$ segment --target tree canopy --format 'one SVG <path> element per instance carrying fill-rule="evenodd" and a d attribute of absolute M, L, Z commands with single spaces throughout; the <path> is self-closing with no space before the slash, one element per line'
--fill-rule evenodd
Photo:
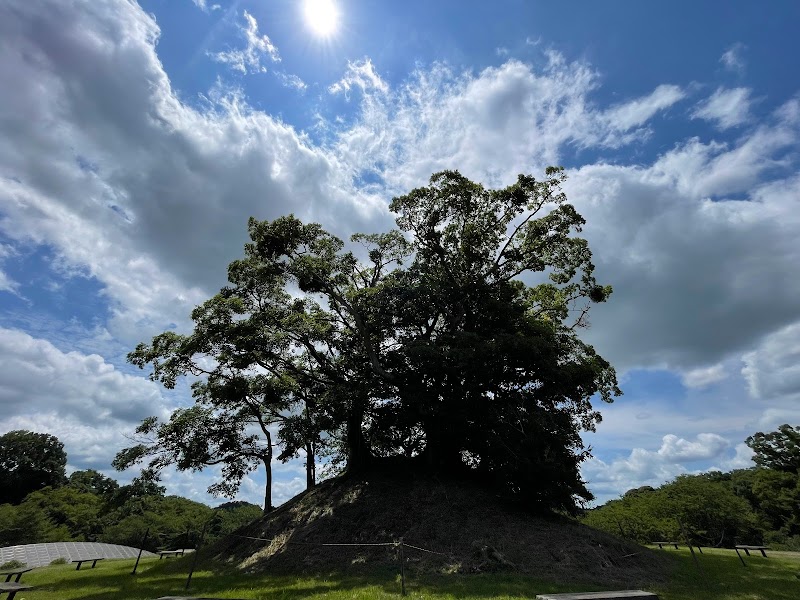
<path fill-rule="evenodd" d="M 759 431 L 746 439 L 746 443 L 754 452 L 753 460 L 758 465 L 763 467 L 791 473 L 800 473 L 800 427 L 793 427 L 787 424 L 780 425 L 777 431 L 765 433 Z"/>
<path fill-rule="evenodd" d="M 542 181 L 523 174 L 509 187 L 491 191 L 451 170 L 432 175 L 429 184 L 391 201 L 399 228 L 385 233 L 352 235 L 350 247 L 317 224 L 306 224 L 291 215 L 267 222 L 250 218 L 244 257 L 229 264 L 228 286 L 193 311 L 194 330 L 186 336 L 168 331 L 137 347 L 128 360 L 141 367 L 152 366 L 151 378 L 171 388 L 183 374 L 200 377 L 193 386 L 195 406 L 178 410 L 166 424 L 150 418 L 139 427 L 140 443 L 117 456 L 118 469 L 139 462 L 156 471 L 171 463 L 184 470 L 222 463 L 224 476 L 210 491 L 231 495 L 245 473 L 263 463 L 269 476 L 273 445 L 281 446 L 280 459 L 303 453 L 311 469 L 319 446 L 345 461 L 348 470 L 367 470 L 383 464 L 477 478 L 497 486 L 506 495 L 543 508 L 574 511 L 576 501 L 592 497 L 579 476 L 579 465 L 588 455 L 579 435 L 582 429 L 591 430 L 601 418 L 590 402 L 596 396 L 607 402 L 620 392 L 613 367 L 578 337 L 592 302 L 605 302 L 612 288 L 596 283 L 588 242 L 575 235 L 585 222 L 562 193 L 563 169 L 550 167 Z M 265 510 L 272 503 L 267 488 Z"/>
<path fill-rule="evenodd" d="M 54 436 L 47 434 L 21 430 L 16 430 L 0 436 L 0 480 L 4 481 L 0 493 L 0 503 L 18 503 L 29 493 L 47 486 L 59 486 L 66 482 L 66 468 L 67 457 L 63 444 Z"/>

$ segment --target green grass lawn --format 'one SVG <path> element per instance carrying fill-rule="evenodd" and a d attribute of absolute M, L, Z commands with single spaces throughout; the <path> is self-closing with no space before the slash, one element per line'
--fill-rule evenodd
<path fill-rule="evenodd" d="M 795 576 L 800 570 L 800 557 L 796 554 L 770 552 L 767 560 L 760 556 L 745 557 L 747 567 L 743 567 L 733 550 L 704 550 L 705 554 L 698 556 L 701 570 L 694 564 L 688 550 L 664 550 L 676 558 L 675 574 L 667 585 L 649 590 L 657 592 L 662 600 L 797 600 L 800 596 L 800 580 Z M 134 560 L 103 561 L 94 569 L 75 570 L 73 565 L 60 565 L 37 569 L 23 576 L 23 582 L 35 586 L 34 590 L 18 594 L 16 600 L 150 600 L 162 596 L 183 594 L 191 557 L 167 560 L 149 559 L 141 561 L 136 577 L 131 575 Z M 397 573 L 385 571 L 363 576 L 296 577 L 269 575 L 243 575 L 235 572 L 213 573 L 208 570 L 199 570 L 193 576 L 190 595 L 230 598 L 282 600 L 317 599 L 344 599 L 371 600 L 400 598 L 400 582 Z M 436 600 L 502 598 L 534 598 L 537 593 L 609 589 L 609 585 L 575 585 L 568 582 L 554 583 L 516 575 L 443 575 L 408 578 L 407 591 L 410 598 Z"/>

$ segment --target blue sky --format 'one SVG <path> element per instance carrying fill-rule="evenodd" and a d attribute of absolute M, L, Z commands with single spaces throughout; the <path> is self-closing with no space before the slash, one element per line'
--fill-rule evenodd
<path fill-rule="evenodd" d="M 335 28 L 323 36 L 311 25 L 302 2 L 285 0 L 9 1 L 0 6 L 0 79 L 7 83 L 0 94 L 0 432 L 20 428 L 51 432 L 66 442 L 70 469 L 95 468 L 125 480 L 108 466 L 141 417 L 164 415 L 189 401 L 185 386 L 167 392 L 124 361 L 133 346 L 168 328 L 187 332 L 189 311 L 224 284 L 226 263 L 240 255 L 248 217 L 272 218 L 292 212 L 342 236 L 391 228 L 390 198 L 420 185 L 436 170 L 455 169 L 489 186 L 508 185 L 522 172 L 540 175 L 549 163 L 568 167 L 566 193 L 585 218 L 600 281 L 614 285 L 612 300 L 595 310 L 585 337 L 618 368 L 625 396 L 601 408 L 605 421 L 585 438 L 595 453 L 582 472 L 600 501 L 642 484 L 657 485 L 681 473 L 751 466 L 746 436 L 798 421 L 800 392 L 800 253 L 796 241 L 800 232 L 800 45 L 796 37 L 800 6 L 793 1 L 702 3 L 583 2 L 336 2 Z M 169 491 L 205 501 L 213 473 L 164 475 Z M 276 465 L 276 502 L 304 489 L 302 463 Z M 263 473 L 246 479 L 239 498 L 260 503 Z"/>

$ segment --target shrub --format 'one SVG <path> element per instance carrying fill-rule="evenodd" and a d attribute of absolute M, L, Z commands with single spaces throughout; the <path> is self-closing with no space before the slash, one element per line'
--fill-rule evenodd
<path fill-rule="evenodd" d="M 6 562 L 0 565 L 0 569 L 13 569 L 22 568 L 26 567 L 26 563 L 22 562 L 18 560 L 14 559 Z"/>

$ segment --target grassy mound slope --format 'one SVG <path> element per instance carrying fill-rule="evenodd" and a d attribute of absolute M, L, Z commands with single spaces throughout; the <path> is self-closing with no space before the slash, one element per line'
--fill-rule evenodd
<path fill-rule="evenodd" d="M 322 546 L 331 543 L 351 544 L 390 543 L 401 538 L 406 543 L 435 553 L 404 547 L 407 568 L 419 572 L 482 572 L 509 571 L 562 581 L 603 581 L 631 585 L 664 581 L 672 567 L 670 557 L 565 519 L 536 517 L 506 503 L 482 488 L 467 484 L 421 478 L 373 476 L 369 480 L 353 477 L 333 479 L 295 498 L 254 523 L 204 551 L 213 562 L 224 561 L 248 572 L 320 572 L 371 569 L 383 565 L 397 569 L 398 550 L 396 546 Z M 246 537 L 268 539 L 273 541 L 250 540 Z"/>

